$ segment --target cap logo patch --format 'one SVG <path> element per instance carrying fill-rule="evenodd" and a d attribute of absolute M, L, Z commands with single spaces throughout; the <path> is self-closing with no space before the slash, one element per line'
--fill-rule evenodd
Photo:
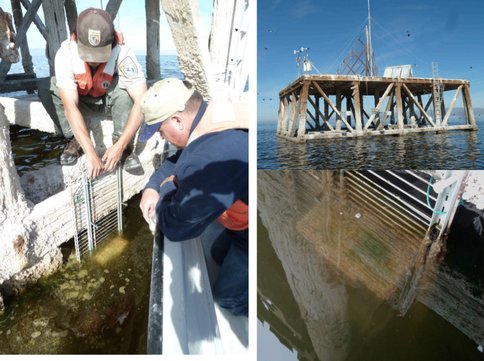
<path fill-rule="evenodd" d="M 110 82 L 105 80 L 105 82 L 104 80 L 101 84 L 102 88 L 106 89 L 110 86 Z"/>
<path fill-rule="evenodd" d="M 94 47 L 99 45 L 100 43 L 101 38 L 101 34 L 100 30 L 89 29 L 88 32 L 88 40 L 90 45 Z"/>

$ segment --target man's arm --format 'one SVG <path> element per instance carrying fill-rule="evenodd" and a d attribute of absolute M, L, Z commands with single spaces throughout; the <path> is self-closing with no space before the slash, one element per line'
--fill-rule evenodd
<path fill-rule="evenodd" d="M 90 136 L 89 130 L 83 117 L 78 107 L 79 98 L 77 89 L 69 89 L 59 88 L 60 97 L 63 103 L 65 114 L 74 135 L 86 155 L 87 177 L 94 178 L 103 172 L 103 165 L 96 152 Z"/>
<path fill-rule="evenodd" d="M 145 81 L 135 84 L 126 90 L 134 102 L 133 106 L 128 116 L 127 123 L 120 138 L 114 145 L 107 149 L 102 159 L 105 163 L 105 170 L 109 172 L 115 168 L 122 156 L 124 150 L 134 137 L 142 121 L 142 114 L 140 106 L 142 97 L 147 89 Z"/>
<path fill-rule="evenodd" d="M 154 215 L 156 206 L 161 195 L 159 194 L 162 183 L 175 173 L 175 168 L 176 162 L 182 151 L 180 150 L 173 155 L 165 160 L 158 170 L 153 173 L 145 187 L 142 194 L 142 198 L 140 202 L 140 208 L 145 220 L 149 225 Z"/>

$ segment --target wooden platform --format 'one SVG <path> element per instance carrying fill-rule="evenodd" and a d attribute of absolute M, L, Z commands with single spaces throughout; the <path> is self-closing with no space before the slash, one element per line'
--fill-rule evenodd
<path fill-rule="evenodd" d="M 459 130 L 477 130 L 470 94 L 470 84 L 468 80 L 455 79 L 370 77 L 366 76 L 321 74 L 322 75 L 303 75 L 279 92 L 279 105 L 277 135 L 296 142 L 303 142 L 314 139 L 376 135 L 402 135 L 421 132 Z M 459 97 L 464 109 L 465 120 L 451 116 Z M 445 105 L 444 94 L 454 91 L 454 95 L 447 109 Z"/>

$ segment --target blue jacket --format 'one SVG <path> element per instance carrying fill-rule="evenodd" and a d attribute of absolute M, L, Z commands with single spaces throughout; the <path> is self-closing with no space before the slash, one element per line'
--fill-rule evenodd
<path fill-rule="evenodd" d="M 186 148 L 167 159 L 151 177 L 145 188 L 152 188 L 159 192 L 160 200 L 157 205 L 156 212 L 158 220 L 158 226 L 165 236 L 174 241 L 180 241 L 190 239 L 198 236 L 215 220 L 238 199 L 248 204 L 248 132 L 244 130 L 231 129 L 219 132 L 209 133 L 198 138 L 189 144 Z M 160 189 L 160 183 L 170 175 L 176 175 L 178 185 L 168 181 Z"/>

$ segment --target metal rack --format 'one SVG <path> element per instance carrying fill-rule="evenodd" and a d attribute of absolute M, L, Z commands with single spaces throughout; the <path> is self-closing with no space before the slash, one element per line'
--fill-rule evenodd
<path fill-rule="evenodd" d="M 74 239 L 77 259 L 80 261 L 82 255 L 88 252 L 92 252 L 96 247 L 115 233 L 122 233 L 123 226 L 122 221 L 122 170 L 118 167 L 114 172 L 103 175 L 93 180 L 89 179 L 85 173 L 82 177 L 80 184 L 73 194 L 74 214 L 76 227 Z"/>

